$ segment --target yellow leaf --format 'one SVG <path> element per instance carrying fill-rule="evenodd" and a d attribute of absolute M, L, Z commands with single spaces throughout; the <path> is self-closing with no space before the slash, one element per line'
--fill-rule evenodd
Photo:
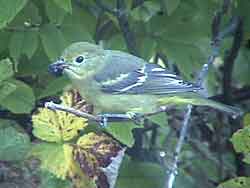
<path fill-rule="evenodd" d="M 94 182 L 97 187 L 108 187 L 113 188 L 118 174 L 118 170 L 120 166 L 124 153 L 125 149 L 120 146 L 120 144 L 110 137 L 104 134 L 98 134 L 91 132 L 79 138 L 76 145 L 74 145 L 73 150 L 73 156 L 75 161 L 79 166 L 82 172 L 89 178 Z"/>
<path fill-rule="evenodd" d="M 70 170 L 72 159 L 71 161 L 73 148 L 70 145 L 66 144 L 46 143 L 39 143 L 34 145 L 33 146 L 33 147 L 30 155 L 34 157 L 39 159 L 41 163 L 41 169 L 49 171 L 57 177 L 64 180 L 67 176 Z"/>
<path fill-rule="evenodd" d="M 64 155 L 69 157 L 65 157 L 67 158 L 67 164 L 69 164 L 69 169 L 67 174 L 68 176 L 71 180 L 74 185 L 75 188 L 96 188 L 96 186 L 93 179 L 89 178 L 81 169 L 78 163 L 74 160 L 73 155 L 73 147 L 69 145 L 64 145 Z"/>
<path fill-rule="evenodd" d="M 79 131 L 80 130 L 87 126 L 87 119 L 81 118 L 74 115 L 70 113 L 59 111 L 53 111 L 46 108 L 39 108 L 37 113 L 32 116 L 33 128 L 33 133 L 36 137 L 49 142 L 61 142 L 70 140 L 77 136 Z M 61 98 L 62 103 L 61 104 L 65 106 L 72 107 L 73 107 L 79 103 L 78 99 L 75 96 L 75 92 L 71 91 L 67 91 L 69 92 L 65 92 Z"/>

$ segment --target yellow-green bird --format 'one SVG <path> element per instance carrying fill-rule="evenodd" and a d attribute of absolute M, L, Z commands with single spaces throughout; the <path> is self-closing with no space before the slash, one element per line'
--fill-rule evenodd
<path fill-rule="evenodd" d="M 57 61 L 49 66 L 49 71 L 55 75 L 67 75 L 74 85 L 79 91 L 81 95 L 85 100 L 94 105 L 94 114 L 101 114 L 106 117 L 105 114 L 109 114 L 110 117 L 120 114 L 144 114 L 153 113 L 161 109 L 170 104 L 174 105 L 183 104 L 187 104 L 209 106 L 229 113 L 232 115 L 237 115 L 241 114 L 241 110 L 235 107 L 226 105 L 207 99 L 200 95 L 198 91 L 202 89 L 199 85 L 194 84 L 184 81 L 178 76 L 156 64 L 149 63 L 142 59 L 124 52 L 111 50 L 105 50 L 101 47 L 97 45 L 85 42 L 78 42 L 70 45 L 65 50 Z"/>

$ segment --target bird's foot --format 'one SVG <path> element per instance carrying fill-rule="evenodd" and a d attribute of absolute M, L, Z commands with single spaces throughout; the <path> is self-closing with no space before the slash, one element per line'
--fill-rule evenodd
<path fill-rule="evenodd" d="M 108 116 L 107 118 L 106 114 L 100 114 L 99 116 L 98 114 L 99 121 L 98 122 L 100 126 L 100 127 L 104 128 L 107 127 L 108 121 Z"/>
<path fill-rule="evenodd" d="M 99 122 L 100 126 L 104 128 L 107 127 L 108 122 L 113 122 L 126 121 L 130 120 L 130 116 L 129 116 L 126 114 L 100 114 L 99 116 L 98 114 Z"/>
<path fill-rule="evenodd" d="M 138 125 L 142 125 L 144 122 L 145 118 L 143 114 L 132 112 L 128 112 L 126 113 L 129 118 L 136 124 Z"/>

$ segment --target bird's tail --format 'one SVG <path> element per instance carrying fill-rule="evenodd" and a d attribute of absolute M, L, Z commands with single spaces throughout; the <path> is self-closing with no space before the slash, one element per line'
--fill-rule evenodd
<path fill-rule="evenodd" d="M 214 108 L 227 113 L 231 115 L 233 117 L 237 117 L 243 115 L 243 111 L 239 108 L 223 104 L 219 102 L 214 101 L 206 98 L 202 98 L 201 96 L 167 96 L 159 99 L 159 101 L 158 101 L 160 105 L 177 104 L 175 105 L 191 104 L 197 106 L 206 106 Z"/>

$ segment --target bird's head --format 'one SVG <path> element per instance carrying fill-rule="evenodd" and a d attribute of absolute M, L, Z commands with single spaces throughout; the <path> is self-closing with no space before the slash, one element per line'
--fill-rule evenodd
<path fill-rule="evenodd" d="M 65 74 L 68 76 L 72 79 L 82 79 L 94 73 L 94 72 L 98 66 L 99 63 L 104 56 L 104 51 L 100 46 L 96 45 L 86 42 L 78 42 L 72 44 L 64 50 L 64 51 L 59 59 L 55 62 L 49 66 L 49 72 L 57 76 L 62 76 L 60 75 Z"/>

